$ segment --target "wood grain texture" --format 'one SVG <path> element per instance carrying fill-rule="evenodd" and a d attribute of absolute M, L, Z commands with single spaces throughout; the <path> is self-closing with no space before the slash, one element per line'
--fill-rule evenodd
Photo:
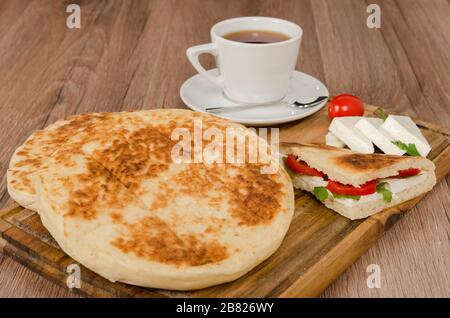
<path fill-rule="evenodd" d="M 305 33 L 297 68 L 311 74 L 325 82 L 332 94 L 347 92 L 356 94 L 369 103 L 383 105 L 398 112 L 408 114 L 450 128 L 449 94 L 450 44 L 450 3 L 445 0 L 427 0 L 376 1 L 382 8 L 382 27 L 378 30 L 366 28 L 366 6 L 373 1 L 351 0 L 216 1 L 212 0 L 106 1 L 80 1 L 82 12 L 82 29 L 68 30 L 65 25 L 67 1 L 2 0 L 0 4 L 0 129 L 0 207 L 12 203 L 6 192 L 5 171 L 12 152 L 32 132 L 68 114 L 90 111 L 115 111 L 123 109 L 170 107 L 184 107 L 178 95 L 178 90 L 183 81 L 195 72 L 186 60 L 184 51 L 187 47 L 209 41 L 209 27 L 219 20 L 240 15 L 267 15 L 290 19 L 302 26 Z M 325 292 L 323 296 L 449 296 L 448 257 L 450 201 L 448 176 L 431 194 L 403 219 Z M 64 292 L 54 293 L 48 282 L 38 278 L 7 258 L 0 264 L 0 295 L 5 296 L 66 296 Z M 366 275 L 365 268 L 369 263 L 379 263 L 382 269 L 383 285 L 378 291 L 365 288 Z"/>

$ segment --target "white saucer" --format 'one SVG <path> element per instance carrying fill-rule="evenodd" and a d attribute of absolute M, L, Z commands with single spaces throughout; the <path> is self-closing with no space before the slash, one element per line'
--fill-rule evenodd
<path fill-rule="evenodd" d="M 327 99 L 313 108 L 301 109 L 287 105 L 284 103 L 275 103 L 272 105 L 258 106 L 254 106 L 247 109 L 225 110 L 219 112 L 209 113 L 214 115 L 247 125 L 255 126 L 272 125 L 284 123 L 300 119 L 312 115 L 326 105 Z M 224 97 L 221 90 L 202 76 L 197 74 L 184 82 L 180 89 L 180 96 L 184 103 L 190 108 L 196 111 L 205 112 L 205 108 L 214 107 L 232 107 L 238 105 Z M 319 96 L 329 96 L 328 90 L 324 84 L 317 79 L 307 74 L 298 71 L 294 71 L 288 93 L 284 100 L 291 102 L 297 101 L 302 102 L 312 101 Z M 208 71 L 214 75 L 218 74 L 218 69 L 213 69 Z"/>

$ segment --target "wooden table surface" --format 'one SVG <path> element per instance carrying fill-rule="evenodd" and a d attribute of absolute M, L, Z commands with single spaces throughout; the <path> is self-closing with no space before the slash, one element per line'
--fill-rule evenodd
<path fill-rule="evenodd" d="M 5 174 L 10 156 L 31 132 L 70 114 L 92 111 L 113 111 L 137 109 L 184 107 L 178 93 L 181 83 L 195 73 L 185 57 L 185 50 L 190 46 L 209 42 L 209 28 L 216 22 L 230 17 L 255 15 L 280 17 L 291 20 L 302 26 L 304 33 L 297 69 L 317 77 L 327 85 L 332 95 L 345 92 L 354 94 L 367 102 L 433 122 L 450 128 L 450 2 L 446 0 L 407 0 L 397 1 L 331 0 L 255 1 L 247 0 L 225 1 L 214 0 L 106 1 L 54 1 L 0 0 L 0 160 L 0 208 L 12 203 L 7 193 Z M 324 297 L 359 297 L 450 296 L 450 258 L 449 239 L 450 198 L 448 175 L 431 193 L 402 219 L 374 246 L 325 291 Z M 71 293 L 38 276 L 12 260 L 0 255 L 0 297 L 68 297 Z M 66 6 L 70 3 L 79 3 L 81 7 L 81 29 L 67 29 L 66 24 Z M 381 29 L 369 29 L 366 25 L 367 5 L 377 2 L 381 8 Z M 374 263 L 381 267 L 381 289 L 369 289 L 366 284 L 368 265 Z M 205 59 L 206 65 L 212 66 L 212 59 Z"/>

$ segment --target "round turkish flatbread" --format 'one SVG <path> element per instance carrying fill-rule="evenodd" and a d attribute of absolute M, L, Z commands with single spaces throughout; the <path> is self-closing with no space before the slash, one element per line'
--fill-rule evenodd
<path fill-rule="evenodd" d="M 19 150 L 11 162 L 13 172 L 27 166 L 34 187 L 33 200 L 44 225 L 67 254 L 91 270 L 112 281 L 119 281 L 149 287 L 178 290 L 191 290 L 227 282 L 240 277 L 274 253 L 280 245 L 290 225 L 294 208 L 293 188 L 289 177 L 281 166 L 271 173 L 263 173 L 268 159 L 278 160 L 268 147 L 268 157 L 261 156 L 257 162 L 251 161 L 252 141 L 267 147 L 266 141 L 242 126 L 213 116 L 182 110 L 154 110 L 137 112 L 81 115 L 83 120 L 70 118 L 45 131 L 26 147 L 26 153 L 43 159 L 38 168 L 24 164 L 25 153 Z M 72 124 L 72 132 L 57 140 L 53 133 L 74 121 L 79 120 L 78 124 Z M 228 148 L 230 143 L 219 139 L 231 130 L 236 132 L 236 147 Z M 200 136 L 184 144 L 182 160 L 174 155 L 179 154 L 180 136 Z M 49 137 L 55 150 L 41 153 L 35 144 L 46 145 Z M 246 154 L 238 161 L 238 140 L 244 140 Z M 234 160 L 219 160 L 221 153 L 235 154 Z"/>

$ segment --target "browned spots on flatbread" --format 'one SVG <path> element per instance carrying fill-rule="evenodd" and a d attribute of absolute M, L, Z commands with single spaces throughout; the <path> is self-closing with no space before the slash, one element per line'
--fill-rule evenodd
<path fill-rule="evenodd" d="M 41 167 L 43 162 L 43 158 L 39 156 L 38 157 L 27 159 L 22 160 L 15 165 L 16 167 L 20 168 L 25 166 L 29 166 L 35 168 L 39 168 Z M 26 156 L 26 155 L 27 154 L 23 155 Z"/>
<path fill-rule="evenodd" d="M 40 156 L 42 157 L 50 155 L 58 149 L 57 147 L 66 143 L 77 135 L 91 128 L 90 134 L 94 128 L 95 130 L 106 129 L 110 129 L 113 123 L 112 119 L 114 119 L 115 113 L 86 113 L 72 116 L 67 119 L 57 127 L 51 129 L 35 131 L 24 144 L 22 149 L 16 154 L 23 157 L 34 156 Z M 38 154 L 33 154 L 29 150 L 38 143 L 42 148 Z M 76 149 L 78 145 L 72 147 Z M 93 137 L 91 134 L 89 138 Z"/>
<path fill-rule="evenodd" d="M 68 196 L 68 217 L 85 219 L 86 220 L 93 220 L 103 211 L 110 208 L 117 209 L 124 208 L 127 204 L 135 199 L 133 195 L 102 166 L 93 160 L 87 161 L 87 172 L 78 174 L 75 178 L 77 182 L 75 184 L 71 181 L 63 179 L 63 182 L 72 182 Z M 77 189 L 76 185 L 80 186 Z"/>
<path fill-rule="evenodd" d="M 117 113 L 85 113 L 83 114 L 75 115 L 71 116 L 66 119 L 67 122 L 63 124 L 59 127 L 51 132 L 55 140 L 61 140 L 70 136 L 71 133 L 76 133 L 81 131 L 87 128 L 100 127 L 105 128 L 112 123 L 112 118 L 113 120 Z M 109 126 L 110 130 L 113 126 Z"/>
<path fill-rule="evenodd" d="M 81 151 L 79 149 L 61 148 L 62 149 L 58 151 L 53 154 L 53 160 L 59 164 L 65 167 L 73 167 L 77 164 L 76 163 L 75 159 L 77 155 L 82 155 Z"/>
<path fill-rule="evenodd" d="M 117 224 L 123 222 L 123 217 L 121 213 L 119 212 L 112 212 L 111 214 L 110 212 L 110 216 L 113 222 Z"/>
<path fill-rule="evenodd" d="M 376 154 L 366 154 L 352 153 L 354 154 L 342 155 L 333 159 L 334 163 L 338 166 L 356 171 L 367 170 L 376 170 L 388 167 L 400 161 L 404 160 L 404 158 L 399 156 L 386 155 Z"/>
<path fill-rule="evenodd" d="M 94 151 L 94 157 L 99 161 L 104 164 L 109 171 L 123 182 L 125 186 L 133 190 L 139 190 L 142 180 L 146 179 L 155 178 L 168 169 L 171 162 L 171 153 L 174 143 L 169 137 L 163 134 L 153 127 L 147 126 L 131 133 L 123 131 L 113 142 L 110 147 Z"/>
<path fill-rule="evenodd" d="M 26 156 L 30 153 L 26 150 L 21 150 L 16 153 L 18 156 Z"/>
<path fill-rule="evenodd" d="M 20 190 L 26 191 L 31 194 L 34 194 L 34 185 L 30 182 L 28 178 L 44 167 L 45 161 L 57 151 L 64 149 L 68 151 L 79 151 L 85 143 L 95 140 L 99 141 L 105 140 L 112 128 L 116 127 L 120 117 L 115 113 L 87 113 L 85 114 L 75 115 L 53 125 L 45 130 L 40 130 L 33 133 L 21 147 L 21 149 L 16 153 L 17 161 L 12 168 L 19 168 L 24 171 L 22 175 L 24 179 L 21 183 Z M 126 120 L 130 122 L 138 122 L 138 116 L 129 116 L 125 113 Z M 64 165 L 69 166 L 74 162 L 67 160 Z M 10 185 L 16 188 L 17 183 L 11 183 Z"/>
<path fill-rule="evenodd" d="M 225 219 L 217 218 L 210 218 L 209 221 L 210 221 L 210 225 L 205 229 L 205 233 L 213 234 L 218 233 L 220 232 L 225 225 L 226 224 L 226 220 Z"/>
<path fill-rule="evenodd" d="M 179 192 L 187 195 L 191 195 L 197 197 L 205 197 L 210 191 L 213 192 L 217 191 L 223 184 L 221 177 L 221 173 L 224 173 L 224 169 L 218 164 L 211 165 L 211 167 L 206 167 L 204 164 L 193 163 L 186 165 L 186 169 L 178 173 L 174 178 L 174 184 L 179 185 Z"/>
<path fill-rule="evenodd" d="M 207 200 L 207 204 L 212 208 L 218 208 L 223 201 L 228 202 L 232 217 L 236 219 L 240 225 L 253 226 L 270 222 L 281 208 L 281 198 L 285 195 L 282 183 L 277 180 L 278 175 L 262 174 L 260 170 L 262 166 L 258 164 L 245 164 L 239 165 L 227 163 L 215 163 L 207 165 L 203 164 L 191 163 L 173 175 L 171 184 L 175 185 L 175 188 L 170 185 L 161 186 L 155 189 L 155 198 L 151 205 L 152 209 L 164 208 L 176 197 L 177 193 L 203 200 Z M 157 134 L 151 129 L 140 130 L 142 139 L 146 134 L 153 137 L 149 139 L 143 139 L 144 143 L 157 141 L 155 149 L 160 153 L 160 158 L 152 158 L 148 154 L 142 158 L 149 162 L 171 162 L 171 151 L 175 143 L 169 137 L 174 128 L 186 128 L 193 136 L 194 126 L 194 121 L 181 118 L 177 120 L 171 120 L 167 125 L 156 128 Z M 225 136 L 224 123 L 208 116 L 207 122 L 203 121 L 203 129 L 214 127 L 215 122 L 222 125 L 217 127 Z M 156 168 L 156 172 L 161 173 L 167 168 L 164 163 L 160 166 L 147 164 L 147 172 L 137 177 L 150 178 L 154 175 L 148 172 L 150 168 Z M 246 137 L 245 142 L 246 152 L 245 161 L 248 161 L 248 141 Z M 133 145 L 139 141 L 138 133 L 134 139 L 129 141 Z M 204 148 L 211 141 L 202 139 Z M 235 169 L 235 175 L 229 175 L 229 169 Z M 160 141 L 163 146 L 165 142 L 168 147 L 157 145 Z M 133 189 L 132 183 L 124 182 Z M 142 151 L 146 148 L 141 146 L 138 150 Z M 223 155 L 226 149 L 224 143 L 223 150 Z M 193 153 L 193 143 L 190 149 Z"/>
<path fill-rule="evenodd" d="M 284 188 L 281 182 L 277 180 L 277 174 L 261 174 L 260 170 L 261 166 L 256 164 L 248 164 L 245 169 L 241 169 L 239 172 L 228 185 L 228 193 L 232 216 L 238 219 L 241 225 L 246 225 L 250 226 L 269 223 L 281 209 L 280 198 L 284 197 Z"/>
<path fill-rule="evenodd" d="M 193 163 L 184 165 L 180 171 L 172 175 L 169 183 L 159 183 L 157 187 L 154 188 L 155 194 L 154 199 L 150 205 L 150 209 L 153 210 L 161 209 L 166 207 L 180 195 L 184 195 L 200 200 L 204 199 L 208 201 L 207 204 L 212 208 L 216 208 L 222 200 L 225 187 L 222 183 L 222 179 L 218 176 L 223 172 L 223 167 L 217 166 L 206 167 L 202 164 Z"/>
<path fill-rule="evenodd" d="M 11 182 L 12 186 L 13 185 L 14 189 L 21 191 L 25 191 L 31 194 L 36 194 L 35 188 L 33 183 L 29 177 L 29 172 L 24 170 L 11 170 L 11 171 L 13 178 Z"/>
<path fill-rule="evenodd" d="M 210 226 L 207 227 L 205 231 L 207 233 L 211 233 L 218 232 L 218 228 L 215 227 L 210 225 Z"/>
<path fill-rule="evenodd" d="M 200 235 L 178 235 L 173 231 L 162 221 L 158 217 L 150 216 L 140 221 L 132 224 L 124 222 L 119 218 L 115 218 L 129 229 L 127 234 L 114 240 L 111 244 L 126 254 L 131 253 L 139 257 L 158 262 L 180 266 L 198 266 L 221 261 L 228 257 L 227 248 L 215 240 L 202 240 Z"/>
<path fill-rule="evenodd" d="M 226 163 L 216 163 L 207 165 L 192 163 L 172 177 L 177 188 L 171 191 L 170 186 L 166 186 L 162 189 L 156 189 L 157 195 L 152 207 L 164 207 L 174 198 L 176 193 L 207 200 L 210 208 L 217 208 L 221 203 L 225 199 L 229 204 L 232 217 L 236 219 L 240 225 L 252 226 L 269 223 L 281 209 L 280 199 L 285 196 L 283 184 L 278 180 L 279 174 L 262 174 L 260 169 L 263 165 L 246 163 L 241 165 Z M 167 126 L 157 128 L 160 133 L 165 134 L 178 127 L 186 128 L 192 135 L 194 124 L 193 120 L 180 122 L 175 120 L 169 122 Z M 223 121 L 208 117 L 207 122 L 203 121 L 203 129 L 214 127 L 214 123 L 221 124 L 217 127 L 225 136 L 225 129 Z M 246 137 L 245 142 L 246 152 L 245 161 L 248 161 L 248 141 Z M 229 175 L 229 169 L 235 169 L 234 175 Z M 209 140 L 202 140 L 204 146 L 208 145 Z M 224 143 L 223 155 L 226 149 Z"/>
<path fill-rule="evenodd" d="M 229 205 L 231 216 L 237 220 L 239 225 L 252 226 L 264 224 L 271 222 L 276 215 L 281 209 L 281 198 L 285 197 L 284 188 L 277 174 L 262 174 L 260 170 L 261 164 L 247 164 L 240 166 L 229 164 L 214 164 L 207 166 L 200 164 L 189 164 L 187 168 L 175 176 L 173 180 L 177 187 L 178 194 L 179 193 L 200 199 L 207 198 L 210 208 L 217 208 L 224 199 Z M 170 196 L 170 192 L 165 192 L 164 201 Z M 230 169 L 235 172 L 231 175 L 229 173 Z M 173 191 L 173 197 L 177 193 Z"/>
<path fill-rule="evenodd" d="M 164 184 L 159 184 L 155 198 L 152 202 L 149 208 L 154 211 L 160 209 L 162 209 L 168 206 L 170 202 L 174 200 L 175 198 L 175 191 L 171 186 L 166 183 L 162 183 Z"/>
<path fill-rule="evenodd" d="M 68 204 L 69 211 L 67 215 L 69 217 L 73 217 L 91 220 L 95 218 L 97 214 L 97 211 L 99 208 L 97 204 L 98 198 L 98 193 L 94 187 L 90 187 L 89 189 L 76 190 L 70 193 Z"/>

